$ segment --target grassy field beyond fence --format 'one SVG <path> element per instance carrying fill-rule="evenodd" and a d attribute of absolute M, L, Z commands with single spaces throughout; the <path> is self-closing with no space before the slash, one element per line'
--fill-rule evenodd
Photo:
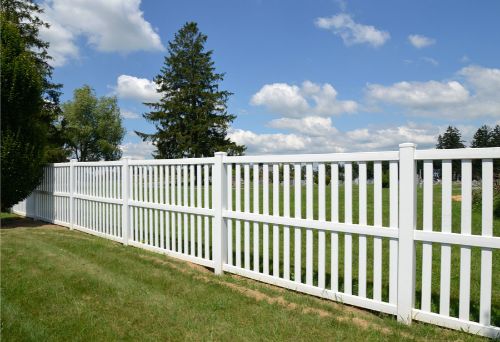
<path fill-rule="evenodd" d="M 479 314 L 479 302 L 481 267 L 480 248 L 472 248 L 471 265 L 471 292 L 470 319 L 478 322 Z M 460 247 L 452 245 L 450 301 L 450 314 L 458 318 L 459 300 L 460 266 Z M 500 250 L 493 250 L 492 303 L 492 325 L 500 326 Z M 441 244 L 433 244 L 432 290 L 431 311 L 439 313 L 440 264 Z M 461 233 L 461 217 L 460 184 L 454 184 L 452 190 L 452 232 Z M 388 302 L 389 294 L 389 239 L 383 239 L 382 270 L 382 299 Z M 441 231 L 441 185 L 435 184 L 433 192 L 433 231 Z M 420 309 L 422 270 L 422 243 L 416 243 L 416 294 L 415 299 L 416 307 Z M 367 296 L 372 299 L 373 295 L 372 283 L 373 279 L 373 238 L 367 237 Z M 359 252 L 358 235 L 353 234 L 352 277 L 353 294 L 358 294 L 358 266 Z M 472 234 L 480 235 L 482 227 L 481 205 L 473 205 L 471 218 Z M 340 233 L 339 238 L 339 290 L 343 291 L 344 247 L 344 234 Z M 374 214 L 373 185 L 367 185 L 367 223 L 372 226 L 374 220 Z M 383 226 L 389 226 L 389 189 L 385 188 L 382 191 L 382 218 Z M 352 223 L 359 223 L 359 190 L 357 185 L 353 185 L 352 194 L 353 201 L 352 210 Z M 422 229 L 423 213 L 423 191 L 420 185 L 417 189 L 417 229 Z M 331 252 L 330 244 L 331 240 L 327 233 L 326 242 L 326 287 L 330 288 Z M 317 249 L 318 239 L 318 233 L 314 231 L 314 276 L 313 283 L 317 285 L 318 279 L 317 267 L 318 257 Z M 291 279 L 294 279 L 293 269 L 294 261 L 294 228 L 290 227 L 290 253 Z M 339 221 L 344 223 L 344 186 L 339 186 Z M 326 186 L 326 220 L 331 221 L 331 188 Z M 302 281 L 305 276 L 305 230 L 302 229 Z M 313 190 L 313 215 L 316 220 L 318 216 L 317 184 Z M 303 186 L 301 193 L 302 218 L 306 216 L 306 190 Z M 500 218 L 495 218 L 493 222 L 493 236 L 500 236 Z M 290 192 L 290 214 L 294 217 L 294 193 L 292 188 Z M 283 276 L 283 242 L 280 242 L 280 275 Z M 271 224 L 269 230 L 270 251 L 268 255 L 272 256 L 272 249 L 273 229 Z M 283 188 L 280 187 L 280 213 L 283 213 Z M 253 224 L 250 224 L 250 246 L 253 246 Z M 235 257 L 235 226 L 233 222 L 233 256 Z M 270 191 L 269 212 L 273 213 L 272 191 Z M 260 212 L 262 212 L 262 188 L 260 191 Z M 280 226 L 279 233 L 282 240 L 284 227 Z M 250 188 L 250 204 L 253 200 L 253 189 Z M 262 241 L 262 224 L 259 224 L 260 237 Z M 244 197 L 242 192 L 241 197 L 242 201 L 241 208 L 244 208 Z M 273 263 L 270 261 L 270 274 L 273 270 Z M 243 222 L 242 224 L 242 247 L 243 251 Z M 234 203 L 235 194 L 233 192 L 233 209 L 235 208 Z M 250 260 L 253 260 L 252 248 Z M 262 251 L 260 257 L 262 266 Z M 253 212 L 252 203 L 250 207 Z"/>

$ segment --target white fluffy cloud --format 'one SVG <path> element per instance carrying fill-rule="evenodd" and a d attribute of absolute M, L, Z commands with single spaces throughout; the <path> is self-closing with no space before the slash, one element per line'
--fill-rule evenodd
<path fill-rule="evenodd" d="M 120 147 L 123 153 L 123 157 L 128 157 L 132 159 L 152 159 L 152 154 L 155 149 L 151 142 L 141 142 L 143 141 L 137 143 L 129 142 L 122 145 Z"/>
<path fill-rule="evenodd" d="M 315 20 L 315 25 L 320 28 L 325 29 L 332 30 L 333 33 L 340 36 L 346 45 L 362 44 L 366 43 L 374 47 L 379 47 L 386 43 L 390 38 L 390 34 L 386 31 L 379 30 L 373 26 L 356 23 L 349 14 L 341 13 L 330 17 L 320 17 Z"/>
<path fill-rule="evenodd" d="M 89 45 L 99 51 L 108 52 L 129 52 L 141 50 L 151 51 L 156 50 L 165 50 L 159 35 L 155 32 L 150 23 L 145 20 L 143 13 L 140 9 L 140 0 L 109 0 L 105 1 L 95 0 L 47 0 L 41 4 L 45 12 L 42 17 L 52 27 L 40 31 L 41 37 L 50 43 L 49 52 L 55 59 L 51 62 L 55 66 L 63 65 L 67 60 L 78 56 L 78 49 L 75 42 L 78 37 L 84 37 Z"/>
<path fill-rule="evenodd" d="M 283 118 L 277 119 L 270 121 L 269 126 L 273 128 L 290 130 L 295 131 L 299 133 L 311 136 L 320 136 L 337 133 L 337 129 L 332 126 L 332 122 L 330 118 L 312 116 L 310 117 L 305 117 L 300 119 L 288 118 Z"/>
<path fill-rule="evenodd" d="M 498 96 L 500 92 L 500 69 L 490 68 L 485 68 L 480 66 L 472 65 L 461 69 L 458 73 L 460 76 L 464 77 L 467 82 L 475 89 L 476 93 L 480 93 L 482 95 L 494 95 Z"/>
<path fill-rule="evenodd" d="M 369 84 L 367 87 L 368 94 L 372 99 L 414 108 L 426 108 L 449 104 L 464 103 L 469 97 L 469 92 L 463 85 L 456 81 L 444 82 L 433 81 L 423 82 L 407 82 L 406 81 L 396 83 L 390 86 L 386 86 L 375 84 Z"/>
<path fill-rule="evenodd" d="M 114 92 L 119 98 L 126 99 L 131 99 L 136 100 L 142 102 L 155 102 L 161 99 L 161 94 L 157 92 L 157 88 L 156 83 L 145 78 L 138 78 L 133 76 L 125 75 L 120 75 L 117 79 L 117 84 L 114 88 Z"/>
<path fill-rule="evenodd" d="M 260 134 L 245 130 L 233 130 L 230 134 L 230 138 L 237 143 L 247 145 L 247 154 L 258 154 L 273 153 L 277 154 L 290 153 L 323 153 L 392 150 L 396 150 L 399 144 L 405 142 L 413 142 L 418 144 L 419 148 L 431 148 L 435 144 L 436 138 L 440 131 L 438 127 L 430 125 L 419 125 L 412 123 L 406 125 L 387 127 L 372 127 L 352 130 L 343 132 L 338 130 L 330 124 L 329 129 L 313 133 L 298 125 L 301 120 L 293 119 L 286 119 L 280 128 L 290 129 L 292 132 L 285 134 L 278 133 L 270 134 Z M 307 122 L 306 117 L 301 122 Z"/>
<path fill-rule="evenodd" d="M 377 103 L 394 105 L 400 107 L 402 111 L 410 115 L 427 116 L 445 116 L 460 119 L 465 119 L 479 117 L 500 117 L 500 73 L 500 69 L 486 68 L 479 66 L 471 66 L 461 69 L 456 75 L 456 80 L 446 81 L 408 82 L 399 82 L 388 86 L 376 84 L 369 84 L 366 88 L 368 99 Z"/>
<path fill-rule="evenodd" d="M 409 41 L 415 48 L 419 49 L 435 44 L 436 40 L 425 36 L 416 34 L 413 34 L 408 36 Z"/>
<path fill-rule="evenodd" d="M 366 128 L 349 131 L 345 133 L 346 141 L 357 150 L 361 151 L 366 150 L 397 149 L 400 143 L 409 142 L 415 143 L 421 148 L 427 148 L 431 147 L 435 144 L 437 136 L 439 132 L 439 128 L 429 125 L 417 125 L 413 123 L 409 123 L 408 125 L 374 129 L 370 129 Z"/>
<path fill-rule="evenodd" d="M 355 112 L 359 105 L 354 101 L 341 101 L 337 99 L 337 91 L 328 83 L 321 85 L 313 83 L 309 81 L 304 81 L 301 86 L 291 85 L 284 83 L 265 84 L 257 93 L 252 96 L 250 103 L 256 106 L 264 106 L 271 112 L 287 117 L 320 116 L 328 116 Z"/>
<path fill-rule="evenodd" d="M 127 110 L 121 110 L 121 116 L 126 119 L 139 119 L 140 117 L 140 115 L 135 112 Z"/>
<path fill-rule="evenodd" d="M 309 138 L 293 134 L 283 134 L 279 133 L 275 134 L 259 134 L 248 130 L 236 129 L 229 132 L 229 138 L 236 143 L 245 145 L 249 154 L 280 153 L 295 153 L 303 151 L 307 149 L 311 142 Z"/>
<path fill-rule="evenodd" d="M 50 28 L 40 27 L 40 35 L 42 39 L 50 43 L 49 52 L 51 57 L 50 64 L 55 67 L 61 66 L 67 63 L 69 59 L 77 59 L 79 55 L 79 51 L 78 47 L 74 41 L 76 37 L 74 33 L 57 22 L 54 21 L 47 17 L 45 13 L 43 13 L 39 16 L 45 21 L 51 24 Z"/>

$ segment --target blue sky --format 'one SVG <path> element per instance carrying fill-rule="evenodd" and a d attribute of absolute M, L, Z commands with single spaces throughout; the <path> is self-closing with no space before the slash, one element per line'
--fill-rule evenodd
<path fill-rule="evenodd" d="M 232 139 L 247 145 L 249 154 L 279 153 L 337 152 L 393 149 L 401 142 L 414 141 L 421 147 L 432 147 L 437 135 L 449 124 L 459 126 L 467 141 L 479 125 L 500 123 L 500 2 L 496 1 L 285 1 L 182 1 L 175 2 L 128 0 L 119 1 L 48 0 L 41 3 L 45 10 L 44 19 L 53 25 L 40 33 L 51 43 L 50 52 L 54 57 L 54 80 L 64 84 L 62 101 L 70 99 L 75 88 L 89 83 L 99 95 L 114 95 L 118 97 L 127 133 L 123 144 L 124 154 L 137 158 L 150 158 L 152 147 L 135 137 L 132 130 L 149 131 L 153 129 L 140 115 L 147 110 L 140 102 L 157 98 L 151 79 L 160 72 L 169 40 L 186 21 L 196 21 L 201 31 L 208 36 L 207 48 L 213 50 L 217 71 L 227 73 L 222 87 L 234 93 L 229 102 L 229 111 L 237 115 L 230 132 Z"/>

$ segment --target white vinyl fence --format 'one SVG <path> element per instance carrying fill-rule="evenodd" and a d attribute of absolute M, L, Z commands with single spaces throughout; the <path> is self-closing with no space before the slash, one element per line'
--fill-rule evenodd
<path fill-rule="evenodd" d="M 494 161 L 500 159 L 500 148 L 441 150 L 416 150 L 415 144 L 401 144 L 399 151 L 305 155 L 230 156 L 217 152 L 214 157 L 170 160 L 124 160 L 112 162 L 75 162 L 55 164 L 46 167 L 43 181 L 30 197 L 14 207 L 14 212 L 213 268 L 217 274 L 229 272 L 297 291 L 397 316 L 398 320 L 408 324 L 416 320 L 490 337 L 500 337 L 500 299 L 491 296 L 499 293 L 498 273 L 499 261 L 500 229 L 493 219 Z M 479 210 L 473 210 L 473 193 L 479 191 Z M 473 167 L 480 169 L 478 180 L 473 180 Z M 461 182 L 452 182 L 453 174 L 460 173 Z M 442 177 L 437 181 L 433 178 L 436 167 Z"/>

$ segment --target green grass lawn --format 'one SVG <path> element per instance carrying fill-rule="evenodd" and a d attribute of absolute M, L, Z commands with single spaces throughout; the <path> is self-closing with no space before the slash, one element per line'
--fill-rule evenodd
<path fill-rule="evenodd" d="M 419 323 L 415 323 L 410 327 L 399 324 L 393 317 L 374 313 L 269 286 L 228 274 L 219 277 L 204 268 L 79 232 L 25 219 L 7 218 L 2 215 L 1 248 L 1 335 L 2 341 L 87 340 L 324 340 L 460 340 L 464 341 L 480 339 L 468 334 Z"/>

